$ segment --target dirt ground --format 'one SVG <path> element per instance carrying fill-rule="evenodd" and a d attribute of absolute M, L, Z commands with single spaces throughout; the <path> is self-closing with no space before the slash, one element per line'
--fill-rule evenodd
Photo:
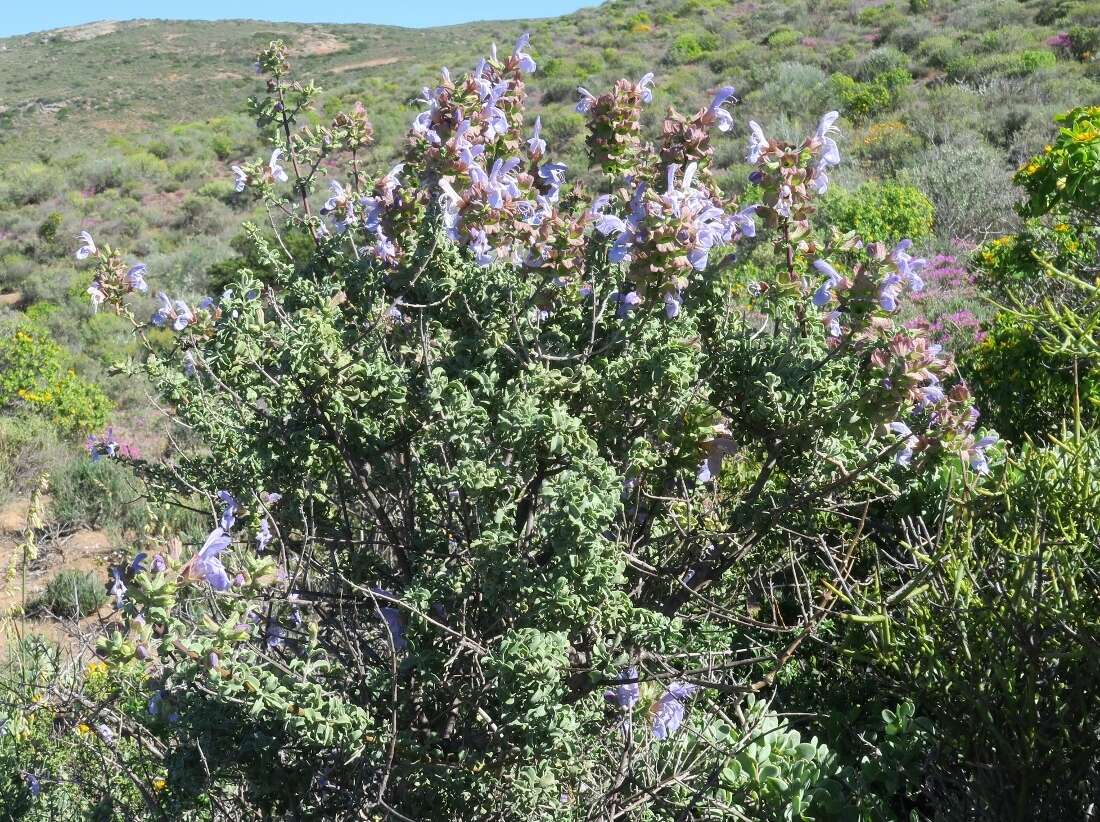
<path fill-rule="evenodd" d="M 89 644 L 89 637 L 111 612 L 109 605 L 77 623 L 48 615 L 22 618 L 9 618 L 13 608 L 22 604 L 24 596 L 21 567 L 22 544 L 29 504 L 28 499 L 17 499 L 0 507 L 0 581 L 0 652 L 17 635 L 37 634 L 85 653 Z M 27 569 L 25 597 L 27 602 L 32 601 L 59 572 L 69 569 L 95 571 L 106 583 L 108 558 L 113 546 L 107 533 L 102 531 L 82 530 L 57 539 L 44 541 L 39 545 L 40 555 Z M 14 569 L 14 575 L 8 578 L 8 568 Z"/>

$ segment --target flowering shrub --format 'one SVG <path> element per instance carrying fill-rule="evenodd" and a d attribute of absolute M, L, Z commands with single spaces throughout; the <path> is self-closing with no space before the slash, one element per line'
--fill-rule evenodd
<path fill-rule="evenodd" d="M 103 426 L 112 404 L 99 387 L 79 377 L 67 364 L 64 350 L 52 338 L 47 330 L 34 322 L 19 322 L 0 330 L 0 407 L 24 405 L 51 421 L 58 429 L 66 433 L 81 433 Z"/>
<path fill-rule="evenodd" d="M 816 204 L 840 158 L 836 111 L 798 144 L 770 138 L 752 121 L 746 158 L 760 203 L 734 203 L 715 184 L 713 143 L 733 126 L 734 89 L 723 86 L 691 116 L 670 112 L 654 145 L 643 136 L 642 113 L 658 92 L 653 74 L 619 82 L 602 95 L 578 88 L 591 162 L 604 175 L 596 193 L 574 184 L 524 107 L 526 79 L 536 68 L 525 39 L 422 92 L 400 164 L 371 176 L 358 157 L 373 132 L 362 108 L 301 128 L 318 89 L 289 80 L 286 46 L 276 41 L 257 60 L 268 90 L 249 105 L 274 149 L 267 159 L 233 167 L 235 182 L 289 229 L 312 238 L 307 260 L 291 258 L 281 236 L 248 226 L 264 276 L 246 268 L 219 298 L 190 303 L 164 294 L 143 314 L 146 272 L 85 236 L 77 256 L 93 262 L 92 299 L 132 319 L 139 337 L 153 326 L 172 334 L 173 348 L 151 348 L 143 367 L 176 417 L 203 445 L 159 466 L 96 447 L 137 467 L 156 496 L 199 494 L 209 509 L 209 533 L 200 545 L 173 540 L 115 569 L 111 591 L 120 617 L 98 647 L 114 672 L 148 684 L 146 723 L 166 742 L 167 795 L 175 803 L 330 818 L 365 813 L 413 818 L 655 818 L 664 806 L 711 814 L 780 790 L 771 773 L 735 769 L 765 714 L 739 711 L 742 694 L 764 691 L 843 600 L 834 593 L 875 565 L 877 547 L 865 537 L 870 500 L 883 510 L 920 475 L 978 481 L 998 453 L 946 351 L 896 318 L 901 303 L 924 286 L 910 242 L 867 242 L 815 226 Z M 823 754 L 808 755 L 788 736 L 782 764 L 807 782 L 788 818 L 811 818 Z M 769 263 L 742 294 L 729 286 L 737 254 L 757 250 Z"/>
<path fill-rule="evenodd" d="M 866 241 L 885 242 L 892 238 L 907 237 L 916 242 L 925 239 L 932 231 L 934 212 L 932 204 L 922 192 L 914 186 L 891 183 L 867 183 L 850 193 L 838 193 L 827 204 L 827 217 L 842 231 L 854 231 Z"/>

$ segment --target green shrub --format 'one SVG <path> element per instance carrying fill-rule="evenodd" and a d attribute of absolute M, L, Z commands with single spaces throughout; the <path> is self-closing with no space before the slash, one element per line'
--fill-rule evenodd
<path fill-rule="evenodd" d="M 866 183 L 852 192 L 838 192 L 826 201 L 825 214 L 843 231 L 855 231 L 867 242 L 890 242 L 899 237 L 909 238 L 918 243 L 930 235 L 935 214 L 932 204 L 916 186 L 889 183 Z"/>
<path fill-rule="evenodd" d="M 28 610 L 44 609 L 57 616 L 72 619 L 79 619 L 98 610 L 106 601 L 105 585 L 95 572 L 66 569 L 51 579 L 46 588 L 33 602 L 28 605 Z"/>
<path fill-rule="evenodd" d="M 31 321 L 21 321 L 0 328 L 0 407 L 26 406 L 50 420 L 59 430 L 72 434 L 86 433 L 104 426 L 112 404 L 101 388 L 77 375 L 69 366 L 69 357 L 44 327 Z"/>
<path fill-rule="evenodd" d="M 38 204 L 61 193 L 63 181 L 59 172 L 51 166 L 39 164 L 11 164 L 6 169 L 4 178 L 0 185 L 0 200 L 12 205 L 19 206 Z"/>
<path fill-rule="evenodd" d="M 50 486 L 49 514 L 51 521 L 67 530 L 108 528 L 121 535 L 141 535 L 149 521 L 149 514 L 131 469 L 107 458 L 93 460 L 84 456 L 69 462 L 53 475 Z"/>
<path fill-rule="evenodd" d="M 896 106 L 904 90 L 909 84 L 912 78 L 904 68 L 894 68 L 877 75 L 873 81 L 867 82 L 858 81 L 846 74 L 838 72 L 831 77 L 834 92 L 838 97 L 842 110 L 853 119 L 864 120 L 889 110 Z"/>
<path fill-rule="evenodd" d="M 1100 711 L 1100 585 L 1095 570 L 1100 560 L 1100 436 L 1089 430 L 1046 446 L 1025 446 L 1000 469 L 996 481 L 977 498 L 959 502 L 942 522 L 942 538 L 912 536 L 900 547 L 910 595 L 891 603 L 871 594 L 861 604 L 864 613 L 883 615 L 849 630 L 846 652 L 870 665 L 858 669 L 857 679 L 874 678 L 885 688 L 904 690 L 936 730 L 936 742 L 924 765 L 925 779 L 935 782 L 943 815 L 932 818 L 1003 820 L 1072 818 L 1093 801 L 1100 767 L 1100 747 L 1092 720 Z"/>
<path fill-rule="evenodd" d="M 970 350 L 963 358 L 960 365 L 967 377 L 987 423 L 1012 441 L 1021 442 L 1030 436 L 1041 439 L 1058 432 L 1062 425 L 1073 421 L 1076 398 L 1079 394 L 1082 417 L 1087 423 L 1096 420 L 1100 411 L 1100 362 L 1053 355 L 1045 351 L 1032 323 L 1009 314 L 1001 314 L 993 323 L 985 340 Z"/>
<path fill-rule="evenodd" d="M 56 430 L 48 421 L 38 416 L 25 414 L 13 416 L 0 415 L 0 501 L 30 493 L 44 474 L 53 473 L 69 458 L 70 452 L 60 441 Z"/>
<path fill-rule="evenodd" d="M 694 63 L 701 60 L 718 46 L 717 38 L 712 35 L 704 34 L 685 33 L 677 36 L 670 47 L 666 55 L 666 60 L 675 65 Z"/>

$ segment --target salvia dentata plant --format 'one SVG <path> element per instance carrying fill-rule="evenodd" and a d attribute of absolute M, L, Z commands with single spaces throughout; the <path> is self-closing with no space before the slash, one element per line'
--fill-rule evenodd
<path fill-rule="evenodd" d="M 169 795 L 182 804 L 207 796 L 224 814 L 281 812 L 321 818 L 712 819 L 746 803 L 739 774 L 761 713 L 740 708 L 746 695 L 771 691 L 784 669 L 875 565 L 875 522 L 890 522 L 893 501 L 920 478 L 971 483 L 987 470 L 993 435 L 979 436 L 976 412 L 947 352 L 894 319 L 899 303 L 923 285 L 909 242 L 872 245 L 814 224 L 815 204 L 841 160 L 835 111 L 798 145 L 771 139 L 753 122 L 745 155 L 760 202 L 736 203 L 715 184 L 713 140 L 734 139 L 734 88 L 717 88 L 692 118 L 672 111 L 652 141 L 644 114 L 660 93 L 654 75 L 619 82 L 604 95 L 578 90 L 599 189 L 575 185 L 525 106 L 525 82 L 537 67 L 524 38 L 458 77 L 447 71 L 420 96 L 400 164 L 373 174 L 362 164 L 374 132 L 362 105 L 322 126 L 301 124 L 320 90 L 291 80 L 285 45 L 273 42 L 256 63 L 267 90 L 250 104 L 271 156 L 232 168 L 236 185 L 266 207 L 272 231 L 248 225 L 265 278 L 248 271 L 218 299 L 141 298 L 156 274 L 85 235 L 77 257 L 94 265 L 92 299 L 127 316 L 150 347 L 142 365 L 175 421 L 204 444 L 150 465 L 97 441 L 96 453 L 133 463 L 155 497 L 202 499 L 210 512 L 209 536 L 199 545 L 174 541 L 116 571 L 113 591 L 121 618 L 100 642 L 102 656 L 121 671 L 140 672 L 150 723 L 165 740 Z M 314 238 L 310 260 L 291 259 L 281 237 L 290 229 Z M 755 274 L 746 285 L 739 265 L 751 257 Z"/>

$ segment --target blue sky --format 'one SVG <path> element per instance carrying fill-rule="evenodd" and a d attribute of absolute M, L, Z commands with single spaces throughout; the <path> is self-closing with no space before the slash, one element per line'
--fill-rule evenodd
<path fill-rule="evenodd" d="M 599 0 L 541 0 L 536 4 L 521 4 L 508 0 L 399 0 L 353 0 L 340 3 L 306 3 L 301 0 L 188 0 L 184 2 L 150 2 L 146 0 L 54 0 L 50 2 L 27 2 L 23 0 L 7 0 L 0 21 L 0 36 L 8 36 L 85 23 L 97 20 L 124 20 L 138 18 L 207 19 L 251 18 L 278 21 L 351 23 L 373 23 L 419 27 L 452 24 L 477 20 L 546 17 L 567 13 L 581 7 L 598 5 Z"/>

